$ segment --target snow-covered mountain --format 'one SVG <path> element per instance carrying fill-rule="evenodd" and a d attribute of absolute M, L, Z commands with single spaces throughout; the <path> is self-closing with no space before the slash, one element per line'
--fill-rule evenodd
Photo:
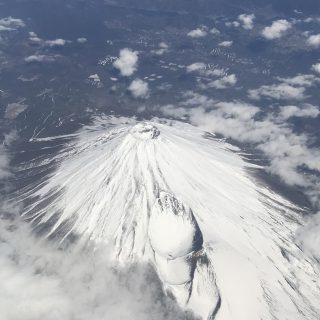
<path fill-rule="evenodd" d="M 32 170 L 36 171 L 48 167 L 56 168 L 34 186 L 23 190 L 20 199 L 26 203 L 24 215 L 38 224 L 44 224 L 50 227 L 49 234 L 58 235 L 62 240 L 72 234 L 79 235 L 96 243 L 105 242 L 113 246 L 115 260 L 122 264 L 128 264 L 138 261 L 147 261 L 153 264 L 163 284 L 164 290 L 175 298 L 182 308 L 191 310 L 202 319 L 237 320 L 277 319 L 281 320 L 318 319 L 320 295 L 319 272 L 294 242 L 295 231 L 304 221 L 298 210 L 290 203 L 261 184 L 254 176 L 254 171 L 260 168 L 245 161 L 236 148 L 188 124 L 159 120 L 148 122 L 138 122 L 129 119 L 99 118 L 92 125 L 84 127 L 76 135 L 34 140 L 34 142 L 55 140 L 64 141 L 64 149 L 56 156 L 41 159 L 32 163 Z"/>

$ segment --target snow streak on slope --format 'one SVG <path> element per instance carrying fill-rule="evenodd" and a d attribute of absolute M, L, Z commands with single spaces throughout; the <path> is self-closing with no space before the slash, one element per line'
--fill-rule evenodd
<path fill-rule="evenodd" d="M 232 147 L 189 125 L 175 122 L 157 121 L 137 124 L 134 120 L 99 118 L 91 125 L 72 136 L 62 152 L 53 158 L 33 163 L 34 170 L 53 165 L 58 167 L 44 181 L 22 193 L 21 200 L 27 200 L 25 216 L 39 224 L 50 225 L 50 234 L 57 234 L 63 238 L 71 234 L 81 235 L 97 243 L 104 242 L 113 244 L 115 259 L 124 264 L 136 261 L 148 261 L 153 263 L 167 293 L 173 295 L 182 307 L 191 310 L 203 319 L 237 320 L 274 319 L 319 319 L 318 302 L 320 298 L 319 273 L 294 243 L 294 234 L 299 225 L 304 223 L 291 204 L 250 178 L 248 171 L 259 170 L 243 160 Z"/>

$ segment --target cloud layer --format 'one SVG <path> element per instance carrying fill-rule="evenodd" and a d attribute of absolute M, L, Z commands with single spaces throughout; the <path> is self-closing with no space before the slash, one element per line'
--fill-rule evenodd
<path fill-rule="evenodd" d="M 319 115 L 319 107 L 308 105 L 303 105 L 299 107 L 285 106 L 281 108 L 276 112 L 262 117 L 261 113 L 259 108 L 253 105 L 238 101 L 225 102 L 221 101 L 217 101 L 191 91 L 186 94 L 184 100 L 177 106 L 168 105 L 161 107 L 161 111 L 167 116 L 188 119 L 191 123 L 211 132 L 218 133 L 244 143 L 250 143 L 263 152 L 270 160 L 270 165 L 266 168 L 270 173 L 278 175 L 283 181 L 290 185 L 295 185 L 303 187 L 316 207 L 320 208 L 319 185 L 315 184 L 316 176 L 305 174 L 300 170 L 301 166 L 313 170 L 320 172 L 320 151 L 310 146 L 311 141 L 306 134 L 297 134 L 293 132 L 290 123 L 284 123 L 283 119 L 289 119 L 293 117 L 315 117 Z"/>
<path fill-rule="evenodd" d="M 126 269 L 114 264 L 108 254 L 108 249 L 104 247 L 94 247 L 71 246 L 59 249 L 50 242 L 37 239 L 21 221 L 15 220 L 10 221 L 1 216 L 0 231 L 0 262 L 1 266 L 0 275 L 1 286 L 0 301 L 0 312 L 3 320 L 56 320 L 60 319 L 69 320 L 96 320 L 107 319 L 140 320 L 191 319 L 191 317 L 184 313 L 168 298 L 163 294 L 160 283 L 153 269 L 147 265 L 136 265 Z"/>

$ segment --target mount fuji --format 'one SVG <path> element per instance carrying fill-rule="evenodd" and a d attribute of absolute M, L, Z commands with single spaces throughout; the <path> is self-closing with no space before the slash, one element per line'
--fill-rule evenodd
<path fill-rule="evenodd" d="M 173 297 L 182 309 L 192 311 L 198 319 L 239 320 L 287 320 L 318 319 L 320 295 L 319 271 L 294 241 L 295 231 L 305 222 L 300 210 L 281 196 L 275 193 L 254 176 L 259 167 L 248 162 L 237 148 L 214 136 L 188 124 L 160 119 L 144 122 L 126 118 L 99 117 L 73 135 L 34 139 L 31 143 L 49 143 L 58 140 L 64 146 L 54 157 L 42 157 L 25 166 L 21 173 L 48 172 L 33 185 L 24 188 L 19 195 L 19 200 L 24 203 L 24 217 L 39 226 L 45 226 L 47 236 L 56 236 L 62 241 L 73 235 L 94 243 L 106 243 L 111 246 L 114 260 L 125 265 L 143 261 L 153 265 L 162 283 L 165 293 Z"/>

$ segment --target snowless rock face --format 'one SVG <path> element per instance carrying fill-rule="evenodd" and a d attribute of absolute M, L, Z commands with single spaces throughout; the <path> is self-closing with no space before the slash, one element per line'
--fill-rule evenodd
<path fill-rule="evenodd" d="M 204 132 L 184 123 L 159 121 L 138 123 L 133 119 L 99 118 L 91 126 L 87 126 L 74 135 L 42 139 L 48 141 L 55 139 L 65 143 L 65 149 L 56 156 L 33 162 L 25 173 L 27 177 L 32 172 L 43 172 L 43 168 L 52 168 L 53 172 L 44 183 L 32 186 L 19 195 L 19 199 L 26 200 L 25 217 L 49 226 L 54 234 L 63 238 L 73 233 L 95 242 L 103 241 L 114 245 L 114 256 L 120 264 L 146 260 L 154 265 L 162 281 L 165 291 L 173 295 L 182 308 L 190 309 L 202 319 L 235 320 L 318 320 L 320 295 L 319 271 L 294 242 L 295 231 L 304 221 L 292 204 L 254 181 L 248 174 L 247 169 L 259 170 L 244 161 L 234 150 L 232 146 L 205 136 Z M 34 139 L 33 144 L 40 140 Z"/>

